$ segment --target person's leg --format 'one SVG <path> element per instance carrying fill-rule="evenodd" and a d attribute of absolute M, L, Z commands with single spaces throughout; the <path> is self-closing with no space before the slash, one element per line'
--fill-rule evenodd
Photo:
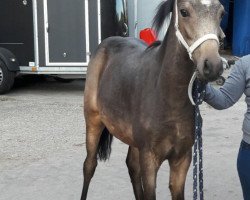
<path fill-rule="evenodd" d="M 242 141 L 238 156 L 237 165 L 238 172 L 240 180 L 242 187 L 243 192 L 244 200 L 250 200 L 250 144 L 248 144 Z"/>

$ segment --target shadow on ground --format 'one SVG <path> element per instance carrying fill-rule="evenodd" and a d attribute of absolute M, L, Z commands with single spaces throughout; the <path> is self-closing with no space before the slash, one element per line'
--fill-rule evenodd
<path fill-rule="evenodd" d="M 14 85 L 10 93 L 23 92 L 26 90 L 29 90 L 29 92 L 39 92 L 39 93 L 44 91 L 48 92 L 52 91 L 63 92 L 67 92 L 71 91 L 75 92 L 84 90 L 84 83 L 85 83 L 84 79 L 80 79 L 70 80 L 69 81 L 60 79 L 56 79 L 53 77 L 41 75 L 25 75 L 27 76 L 23 76 L 16 78 Z"/>

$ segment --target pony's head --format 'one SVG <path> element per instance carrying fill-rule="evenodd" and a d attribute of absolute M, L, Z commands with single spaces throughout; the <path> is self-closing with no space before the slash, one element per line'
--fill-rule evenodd
<path fill-rule="evenodd" d="M 198 78 L 203 80 L 212 81 L 218 78 L 222 74 L 223 70 L 223 63 L 221 58 L 219 54 L 219 40 L 225 37 L 220 25 L 221 20 L 225 12 L 223 7 L 219 0 L 167 0 L 160 5 L 157 15 L 154 19 L 154 23 L 157 31 L 160 29 L 166 16 L 172 11 L 172 24 L 175 28 L 176 36 L 180 42 L 180 45 L 183 45 L 186 49 L 189 55 L 190 59 L 192 59 L 197 69 L 198 74 Z"/>

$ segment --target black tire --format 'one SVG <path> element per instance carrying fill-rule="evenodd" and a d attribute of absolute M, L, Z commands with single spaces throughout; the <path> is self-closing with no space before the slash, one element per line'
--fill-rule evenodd
<path fill-rule="evenodd" d="M 220 76 L 216 81 L 217 85 L 218 85 L 222 86 L 225 82 L 225 78 L 222 76 Z"/>
<path fill-rule="evenodd" d="M 15 76 L 15 72 L 13 72 L 9 71 L 7 67 L 4 62 L 3 63 L 0 59 L 0 94 L 3 94 L 9 91 L 12 87 L 14 83 Z"/>

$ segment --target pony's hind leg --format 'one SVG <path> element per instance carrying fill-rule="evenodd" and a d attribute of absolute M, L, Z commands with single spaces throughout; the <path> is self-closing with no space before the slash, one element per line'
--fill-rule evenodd
<path fill-rule="evenodd" d="M 178 158 L 173 158 L 169 159 L 170 171 L 170 180 L 169 187 L 171 191 L 172 196 L 172 200 L 184 200 L 184 190 L 187 173 L 191 162 L 192 157 L 191 159 L 192 154 L 190 151 L 183 156 Z"/>
<path fill-rule="evenodd" d="M 92 58 L 89 64 L 85 86 L 84 97 L 84 112 L 86 123 L 86 144 L 87 156 L 84 163 L 84 167 L 83 171 L 84 175 L 84 183 L 83 187 L 81 200 L 86 200 L 89 186 L 92 177 L 93 177 L 97 163 L 97 156 L 99 150 L 101 154 L 100 158 L 104 160 L 107 158 L 107 150 L 109 150 L 106 140 L 110 138 L 107 133 L 102 134 L 104 127 L 103 123 L 101 121 L 97 104 L 99 82 L 103 71 L 105 67 L 105 63 L 107 62 L 107 54 L 105 48 L 100 47 L 96 53 Z M 102 137 L 106 135 L 108 137 Z M 107 141 L 110 143 L 110 140 Z"/>
<path fill-rule="evenodd" d="M 143 193 L 141 177 L 141 173 L 139 159 L 139 152 L 137 148 L 129 147 L 128 153 L 127 156 L 126 162 L 131 180 L 132 185 L 133 187 L 134 193 L 136 200 L 143 200 Z"/>
<path fill-rule="evenodd" d="M 81 200 L 86 200 L 87 198 L 87 194 L 90 182 L 94 174 L 97 164 L 97 158 L 98 146 L 102 132 L 104 128 L 104 126 L 100 120 L 99 121 L 99 116 L 94 116 L 90 118 L 86 118 L 86 146 L 87 154 L 86 158 L 84 162 L 83 170 L 84 178 L 84 182 L 82 192 Z"/>

